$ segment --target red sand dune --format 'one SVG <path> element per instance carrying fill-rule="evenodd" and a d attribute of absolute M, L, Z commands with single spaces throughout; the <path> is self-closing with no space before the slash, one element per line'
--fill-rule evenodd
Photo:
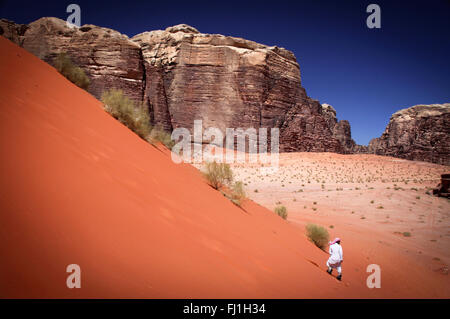
<path fill-rule="evenodd" d="M 0 145 L 1 149 L 0 210 L 0 298 L 41 298 L 306 298 L 381 297 L 386 295 L 386 289 L 367 289 L 364 280 L 339 282 L 324 271 L 327 254 L 310 243 L 299 228 L 283 220 L 270 211 L 250 201 L 246 202 L 243 211 L 207 185 L 196 169 L 188 165 L 175 165 L 167 154 L 143 141 L 104 111 L 100 102 L 68 81 L 53 68 L 0 36 Z M 77 263 L 81 268 L 81 289 L 66 288 L 66 266 Z"/>

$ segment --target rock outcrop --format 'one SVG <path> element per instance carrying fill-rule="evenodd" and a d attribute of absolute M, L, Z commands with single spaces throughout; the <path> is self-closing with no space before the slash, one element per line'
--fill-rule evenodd
<path fill-rule="evenodd" d="M 393 114 L 384 132 L 380 138 L 376 138 L 370 141 L 369 146 L 369 152 L 375 154 L 392 156 L 412 160 L 417 160 L 430 162 L 447 165 L 450 165 L 450 103 L 443 104 L 418 105 L 405 109 L 399 111 Z"/>
<path fill-rule="evenodd" d="M 88 91 L 99 99 L 103 91 L 113 87 L 122 89 L 129 97 L 141 102 L 143 95 L 144 70 L 140 47 L 125 35 L 113 30 L 92 25 L 85 25 L 79 28 L 70 28 L 65 21 L 55 18 L 41 18 L 27 25 L 16 25 L 6 20 L 0 20 L 0 26 L 4 31 L 4 36 L 50 64 L 59 53 L 66 52 L 76 64 L 83 68 L 91 81 Z"/>
<path fill-rule="evenodd" d="M 322 113 L 324 114 L 327 124 L 330 129 L 332 133 L 333 137 L 339 141 L 343 148 L 343 152 L 348 154 L 359 153 L 367 153 L 367 146 L 359 145 L 352 139 L 351 134 L 351 130 L 350 123 L 346 120 L 342 120 L 338 121 L 336 115 L 336 111 L 331 105 L 324 103 L 322 106 Z"/>
<path fill-rule="evenodd" d="M 275 46 L 268 46 L 239 38 L 210 34 L 201 34 L 196 29 L 186 25 L 178 25 L 165 30 L 146 32 L 136 35 L 131 39 L 141 46 L 145 62 L 146 78 L 145 98 L 149 105 L 154 123 L 161 123 L 168 130 L 180 127 L 192 128 L 194 119 L 202 119 L 204 127 L 215 126 L 224 132 L 226 128 L 271 128 L 275 127 L 280 129 L 280 150 L 285 151 L 326 151 L 343 152 L 343 147 L 333 135 L 323 116 L 320 104 L 307 96 L 301 84 L 300 68 L 292 52 Z"/>
<path fill-rule="evenodd" d="M 4 19 L 0 19 L 0 35 L 21 46 L 24 38 L 24 35 L 27 29 L 28 29 L 28 25 L 21 24 L 17 24 L 11 21 Z"/>
<path fill-rule="evenodd" d="M 435 189 L 433 189 L 433 195 L 435 195 L 439 197 L 445 197 L 450 199 L 450 174 L 442 174 L 441 177 L 441 181 Z"/>
<path fill-rule="evenodd" d="M 116 31 L 91 25 L 71 28 L 62 20 L 55 18 L 42 18 L 27 25 L 17 25 L 5 20 L 0 20 L 0 26 L 4 36 L 15 42 L 50 64 L 58 53 L 65 52 L 81 67 L 85 70 L 91 81 L 89 92 L 99 99 L 104 89 L 119 88 L 136 101 L 143 102 L 149 107 L 152 125 L 158 124 L 168 131 L 182 126 L 192 131 L 194 120 L 203 120 L 203 127 L 216 127 L 225 132 L 225 128 L 280 128 L 280 151 L 326 151 L 344 153 L 351 153 L 355 145 L 350 135 L 350 127 L 347 121 L 337 122 L 335 115 L 333 120 L 319 102 L 308 97 L 301 83 L 300 68 L 293 53 L 283 48 L 268 46 L 244 39 L 214 34 L 203 34 L 191 26 L 179 25 L 162 30 L 141 33 L 130 39 Z"/>

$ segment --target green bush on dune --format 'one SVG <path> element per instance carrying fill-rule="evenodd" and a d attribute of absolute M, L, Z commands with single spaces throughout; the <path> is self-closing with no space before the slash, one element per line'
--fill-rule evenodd
<path fill-rule="evenodd" d="M 175 141 L 171 139 L 171 134 L 165 131 L 159 126 L 155 126 L 151 131 L 150 135 L 150 139 L 149 137 L 151 143 L 160 142 L 165 145 L 168 149 L 172 149 L 175 144 Z"/>
<path fill-rule="evenodd" d="M 171 150 L 175 143 L 171 138 L 171 134 L 165 131 L 159 126 L 152 127 L 150 123 L 150 117 L 148 108 L 146 104 L 138 105 L 124 94 L 122 90 L 113 88 L 107 91 L 103 92 L 101 99 L 105 106 L 105 110 L 139 136 L 145 140 L 153 144 L 159 141 Z"/>
<path fill-rule="evenodd" d="M 70 58 L 66 53 L 59 53 L 56 57 L 53 62 L 55 68 L 64 76 L 73 83 L 79 87 L 86 90 L 88 89 L 90 83 L 89 79 L 83 70 L 83 69 L 75 65 Z"/>
<path fill-rule="evenodd" d="M 241 206 L 242 202 L 246 197 L 246 195 L 244 190 L 243 183 L 240 181 L 238 181 L 233 184 L 231 195 L 231 201 L 238 206 Z"/>
<path fill-rule="evenodd" d="M 318 247 L 322 249 L 326 246 L 329 240 L 329 234 L 327 230 L 323 227 L 315 224 L 307 224 L 306 227 L 306 234 L 309 239 Z"/>
<path fill-rule="evenodd" d="M 215 162 L 208 162 L 206 163 L 204 175 L 208 182 L 213 188 L 217 189 L 232 182 L 233 178 L 233 174 L 229 164 L 223 163 L 219 163 Z"/>
<path fill-rule="evenodd" d="M 233 203 L 240 207 L 242 203 L 246 197 L 246 193 L 244 189 L 244 185 L 242 181 L 237 181 L 233 183 L 233 173 L 231 169 L 229 164 L 223 163 L 219 163 L 215 162 L 206 162 L 204 167 L 203 174 L 207 181 L 214 189 L 219 190 L 224 186 L 228 186 L 228 188 L 221 190 L 221 193 Z"/>
<path fill-rule="evenodd" d="M 281 205 L 276 207 L 275 206 L 274 212 L 275 210 L 275 213 L 284 219 L 287 219 L 288 214 L 287 211 L 286 207 Z"/>
<path fill-rule="evenodd" d="M 135 133 L 142 138 L 147 140 L 151 131 L 150 119 L 148 109 L 143 105 L 140 107 L 136 106 L 135 102 L 124 95 L 122 90 L 116 89 L 110 89 L 110 90 L 103 92 L 101 99 L 105 106 L 105 110 Z"/>

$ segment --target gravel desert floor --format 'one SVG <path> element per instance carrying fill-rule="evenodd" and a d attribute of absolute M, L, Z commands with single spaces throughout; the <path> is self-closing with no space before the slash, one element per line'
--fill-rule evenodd
<path fill-rule="evenodd" d="M 430 163 L 409 161 L 396 158 L 372 155 L 344 155 L 329 153 L 281 153 L 279 159 L 279 167 L 276 173 L 268 174 L 257 164 L 232 164 L 235 179 L 243 181 L 249 198 L 272 210 L 278 205 L 286 206 L 288 213 L 288 221 L 302 230 L 308 222 L 322 225 L 328 229 L 331 237 L 341 237 L 344 251 L 343 275 L 362 281 L 367 277 L 366 268 L 369 264 L 379 264 L 382 272 L 382 285 L 393 286 L 389 290 L 393 296 L 399 291 L 406 291 L 415 297 L 419 293 L 428 296 L 450 297 L 450 282 L 448 274 L 448 266 L 450 262 L 450 200 L 433 196 L 431 190 L 440 182 L 440 174 L 449 173 L 450 167 Z M 397 282 L 404 282 L 405 287 L 400 287 Z M 391 282 L 389 278 L 395 278 L 395 285 Z"/>

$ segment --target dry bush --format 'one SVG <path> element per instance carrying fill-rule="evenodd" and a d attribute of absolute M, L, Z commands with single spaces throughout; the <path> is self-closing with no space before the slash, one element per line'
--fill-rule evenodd
<path fill-rule="evenodd" d="M 327 230 L 323 227 L 315 224 L 307 224 L 306 227 L 306 234 L 309 239 L 318 247 L 322 249 L 326 246 L 329 240 L 329 234 Z"/>
<path fill-rule="evenodd" d="M 286 207 L 281 205 L 276 207 L 275 206 L 274 212 L 275 210 L 275 213 L 284 219 L 287 219 L 288 214 L 287 211 Z"/>
<path fill-rule="evenodd" d="M 223 163 L 219 163 L 215 162 L 210 162 L 206 163 L 204 175 L 208 182 L 213 188 L 218 189 L 223 186 L 231 183 L 233 179 L 232 171 L 229 164 Z"/>
<path fill-rule="evenodd" d="M 53 65 L 58 71 L 60 73 L 73 83 L 79 87 L 86 90 L 88 89 L 90 83 L 89 79 L 85 73 L 84 70 L 74 64 L 70 58 L 66 53 L 59 53 L 53 61 Z"/>
<path fill-rule="evenodd" d="M 243 185 L 244 184 L 240 181 L 238 181 L 233 184 L 233 185 L 231 193 L 230 198 L 231 201 L 238 206 L 242 206 L 241 205 L 246 196 Z"/>
<path fill-rule="evenodd" d="M 172 140 L 171 134 L 167 132 L 160 126 L 155 126 L 151 131 L 150 135 L 149 140 L 151 143 L 160 142 L 165 145 L 168 149 L 172 149 L 175 144 L 175 140 Z"/>
<path fill-rule="evenodd" d="M 135 102 L 124 95 L 122 90 L 114 89 L 110 89 L 110 90 L 103 92 L 101 99 L 105 106 L 105 110 L 143 139 L 147 139 L 151 131 L 150 119 L 148 109 L 146 105 L 136 106 Z"/>

